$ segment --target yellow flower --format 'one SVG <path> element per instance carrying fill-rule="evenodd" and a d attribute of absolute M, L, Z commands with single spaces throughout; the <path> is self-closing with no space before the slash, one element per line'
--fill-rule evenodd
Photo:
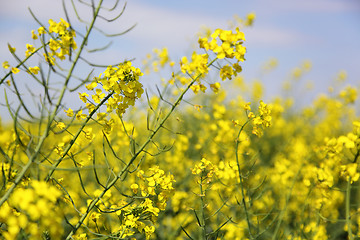
<path fill-rule="evenodd" d="M 66 116 L 72 117 L 74 114 L 72 109 L 70 107 L 68 110 L 64 110 L 64 112 L 68 115 Z"/>
<path fill-rule="evenodd" d="M 101 215 L 100 213 L 93 212 L 90 217 L 90 218 L 93 222 L 97 222 L 98 218 L 99 219 Z"/>
<path fill-rule="evenodd" d="M 10 66 L 8 62 L 9 61 L 5 61 L 2 63 L 2 67 L 5 69 L 8 69 Z"/>
<path fill-rule="evenodd" d="M 35 47 L 34 46 L 30 44 L 26 44 L 26 49 L 27 47 L 26 54 L 25 52 L 26 57 L 30 56 L 32 52 L 33 53 L 35 51 Z"/>
<path fill-rule="evenodd" d="M 253 12 L 252 12 L 247 15 L 245 25 L 247 26 L 251 26 L 253 23 L 256 17 L 256 14 Z"/>
<path fill-rule="evenodd" d="M 159 211 L 160 212 L 159 208 L 153 206 L 153 204 L 152 200 L 151 200 L 148 198 L 147 197 L 143 203 L 142 203 L 146 209 L 145 212 L 149 212 L 153 214 L 154 216 L 158 216 Z"/>
<path fill-rule="evenodd" d="M 49 52 L 48 54 L 44 53 L 43 54 L 43 55 L 45 59 L 49 64 L 54 65 L 55 63 L 55 59 Z"/>
<path fill-rule="evenodd" d="M 77 112 L 76 115 L 76 119 L 79 120 L 84 119 L 88 116 L 86 114 L 82 114 L 82 110 L 81 110 Z"/>
<path fill-rule="evenodd" d="M 253 112 L 249 112 L 248 115 L 249 120 L 250 119 L 255 117 L 255 114 Z"/>
<path fill-rule="evenodd" d="M 65 128 L 66 125 L 62 122 L 57 122 L 56 125 L 60 130 L 61 128 L 61 130 Z"/>
<path fill-rule="evenodd" d="M 218 93 L 221 86 L 220 83 L 217 82 L 213 84 L 210 84 L 211 89 L 216 93 Z"/>
<path fill-rule="evenodd" d="M 16 48 L 10 46 L 12 45 L 8 44 L 9 51 L 12 53 L 15 53 L 16 49 Z"/>
<path fill-rule="evenodd" d="M 253 125 L 252 133 L 257 136 L 260 137 L 263 135 L 263 132 L 261 128 L 254 126 Z"/>
<path fill-rule="evenodd" d="M 29 67 L 29 71 L 34 74 L 38 74 L 38 73 L 40 69 L 38 66 L 34 66 L 36 67 Z"/>
<path fill-rule="evenodd" d="M 81 233 L 83 234 L 79 234 L 75 236 L 74 237 L 75 240 L 87 240 L 87 236 L 86 233 Z"/>
<path fill-rule="evenodd" d="M 130 187 L 135 194 L 137 194 L 139 188 L 138 184 L 135 183 L 130 186 Z"/>
<path fill-rule="evenodd" d="M 86 93 L 79 93 L 79 97 L 85 104 L 87 102 L 87 98 L 86 97 L 90 96 Z"/>
<path fill-rule="evenodd" d="M 223 66 L 220 70 L 220 76 L 223 81 L 227 78 L 227 79 L 231 80 L 234 75 L 235 77 L 235 74 L 232 67 L 228 65 Z"/>
<path fill-rule="evenodd" d="M 39 35 L 47 33 L 46 32 L 44 27 L 43 27 L 39 27 L 38 30 Z"/>
<path fill-rule="evenodd" d="M 360 174 L 357 169 L 358 167 L 358 163 L 351 163 L 349 164 L 340 166 L 341 170 L 341 175 L 347 178 L 345 179 L 348 181 L 350 180 L 351 185 L 354 182 L 358 181 L 360 177 Z"/>
<path fill-rule="evenodd" d="M 95 82 L 93 82 L 87 85 L 84 86 L 89 90 L 93 90 L 97 85 L 97 83 Z"/>
<path fill-rule="evenodd" d="M 105 93 L 102 93 L 101 89 L 96 89 L 96 94 L 94 95 L 92 95 L 92 99 L 93 99 L 95 103 L 99 104 L 101 102 L 101 98 L 102 100 L 105 96 Z"/>
<path fill-rule="evenodd" d="M 12 72 L 12 73 L 16 74 L 20 72 L 20 70 L 18 68 L 14 67 L 13 66 L 11 70 Z"/>
<path fill-rule="evenodd" d="M 207 178 L 207 183 L 211 182 L 213 175 L 217 173 L 218 169 L 215 165 L 214 165 L 208 160 L 204 158 L 202 158 L 201 163 L 194 165 L 196 166 L 192 169 L 191 170 L 193 175 L 198 175 L 201 173 L 205 174 Z"/>
<path fill-rule="evenodd" d="M 85 138 L 89 140 L 92 140 L 94 138 L 93 129 L 91 128 L 86 128 L 88 129 L 84 129 L 83 131 L 85 135 Z"/>
<path fill-rule="evenodd" d="M 94 105 L 90 103 L 86 103 L 86 107 L 89 111 L 90 114 L 95 108 L 95 105 Z"/>
<path fill-rule="evenodd" d="M 357 89 L 353 87 L 349 86 L 348 86 L 343 90 L 341 91 L 339 95 L 345 102 L 346 103 L 354 103 L 356 101 L 358 93 L 357 94 Z"/>
<path fill-rule="evenodd" d="M 203 106 L 195 104 L 194 107 L 197 111 L 201 111 L 199 110 L 203 108 Z"/>
<path fill-rule="evenodd" d="M 138 226 L 137 225 L 136 221 L 140 218 L 138 217 L 133 216 L 135 215 L 129 214 L 131 215 L 127 215 L 125 219 L 126 219 L 125 221 L 125 225 L 130 228 L 134 227 Z"/>
<path fill-rule="evenodd" d="M 192 89 L 195 94 L 197 94 L 199 92 L 200 88 L 200 86 L 198 85 L 193 85 L 189 88 Z"/>
<path fill-rule="evenodd" d="M 347 78 L 347 72 L 345 70 L 341 70 L 338 74 L 337 79 L 337 81 L 342 82 L 346 80 Z"/>
<path fill-rule="evenodd" d="M 243 106 L 245 110 L 250 111 L 251 111 L 251 107 L 250 106 L 251 102 L 246 103 L 244 106 Z"/>
<path fill-rule="evenodd" d="M 150 239 L 151 235 L 155 230 L 155 227 L 153 226 L 147 226 L 144 228 L 145 236 L 146 234 L 146 239 Z"/>
<path fill-rule="evenodd" d="M 34 40 L 38 39 L 38 37 L 35 33 L 35 30 L 33 30 L 31 31 L 32 35 L 32 39 L 34 39 Z"/>

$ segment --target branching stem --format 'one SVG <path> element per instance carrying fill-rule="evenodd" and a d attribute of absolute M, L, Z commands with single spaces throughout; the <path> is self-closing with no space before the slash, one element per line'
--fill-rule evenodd
<path fill-rule="evenodd" d="M 154 131 L 153 130 L 148 138 L 143 144 L 135 153 L 129 161 L 128 163 L 116 177 L 110 182 L 108 184 L 98 197 L 95 198 L 89 205 L 86 211 L 82 216 L 76 225 L 68 235 L 66 239 L 69 240 L 73 236 L 83 223 L 88 215 L 109 189 L 125 174 L 136 159 L 140 153 L 144 151 L 146 147 L 152 140 L 157 133 L 162 127 L 167 120 L 171 115 L 175 109 L 180 103 L 187 92 L 190 88 L 203 74 L 198 74 L 186 88 L 177 99 L 174 103 L 169 111 L 166 115 L 161 121 Z M 211 65 L 218 59 L 216 58 L 210 62 L 207 66 Z"/>
<path fill-rule="evenodd" d="M 25 175 L 28 170 L 39 154 L 46 139 L 47 138 L 51 128 L 51 125 L 57 114 L 58 110 L 61 105 L 70 80 L 73 72 L 83 50 L 86 44 L 91 31 L 93 28 L 103 0 L 100 0 L 95 12 L 96 13 L 90 25 L 87 30 L 87 32 L 78 51 L 73 63 L 69 71 L 62 89 L 56 105 L 48 119 L 47 125 L 33 153 L 26 164 L 18 175 L 14 182 L 8 190 L 2 197 L 0 200 L 0 207 L 6 201 Z"/>

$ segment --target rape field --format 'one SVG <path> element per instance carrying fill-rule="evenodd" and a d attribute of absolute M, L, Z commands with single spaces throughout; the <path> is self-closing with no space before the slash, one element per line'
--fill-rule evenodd
<path fill-rule="evenodd" d="M 250 14 L 229 29 L 209 29 L 200 33 L 197 46 L 193 53 L 180 59 L 171 59 L 166 48 L 154 50 L 143 62 L 143 66 L 134 66 L 130 60 L 113 65 L 95 65 L 83 58 L 92 31 L 96 31 L 96 20 L 103 17 L 100 13 L 102 0 L 89 7 L 94 17 L 87 20 L 85 33 L 73 28 L 67 18 L 39 23 L 39 29 L 29 30 L 29 43 L 25 55 L 17 52 L 15 46 L 9 45 L 9 49 L 17 63 L 4 62 L 0 83 L 4 89 L 3 103 L 7 105 L 13 121 L 0 124 L 0 239 L 240 239 L 360 239 L 360 183 L 359 179 L 360 123 L 357 101 L 358 87 L 346 85 L 346 72 L 336 75 L 335 88 L 321 95 L 310 105 L 300 109 L 294 106 L 292 98 L 279 96 L 270 101 L 263 102 L 263 85 L 246 83 L 241 75 L 242 64 L 246 59 L 246 36 L 241 30 L 253 24 L 256 14 Z M 41 89 L 41 94 L 32 96 L 37 108 L 31 107 L 18 87 L 20 73 Z M 142 83 L 143 75 L 153 72 L 165 74 L 153 94 Z M 292 75 L 288 86 L 302 80 L 301 76 L 310 69 L 312 63 L 305 62 Z M 91 70 L 78 77 L 73 71 L 80 62 L 88 65 Z M 82 107 L 75 109 L 65 101 L 69 94 L 76 95 Z M 18 105 L 10 104 L 8 99 L 14 95 Z M 119 5 L 107 10 L 121 12 Z M 277 65 L 273 60 L 268 65 L 269 70 Z M 35 66 L 30 60 L 41 59 Z M 94 75 L 95 70 L 102 74 Z"/>

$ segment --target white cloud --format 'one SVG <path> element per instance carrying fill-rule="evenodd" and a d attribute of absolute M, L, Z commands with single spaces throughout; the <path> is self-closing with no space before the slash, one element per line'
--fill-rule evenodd
<path fill-rule="evenodd" d="M 192 14 L 181 12 L 171 9 L 166 8 L 154 7 L 133 2 L 129 2 L 128 7 L 124 15 L 119 22 L 121 26 L 113 27 L 115 24 L 104 25 L 104 29 L 109 32 L 117 32 L 114 29 L 118 28 L 118 31 L 124 30 L 137 22 L 137 27 L 125 36 L 125 37 L 137 43 L 149 44 L 155 47 L 167 46 L 170 48 L 174 48 L 185 47 L 184 44 L 188 45 L 187 40 L 193 37 L 195 33 L 197 33 L 202 25 L 206 25 L 214 27 L 218 27 L 225 24 L 227 20 L 215 17 L 197 14 Z"/>
<path fill-rule="evenodd" d="M 189 44 L 188 40 L 194 37 L 194 34 L 198 32 L 201 26 L 205 25 L 213 28 L 226 27 L 227 22 L 231 18 L 219 17 L 210 15 L 180 12 L 173 9 L 155 7 L 139 4 L 131 1 L 124 17 L 125 21 L 124 24 L 130 26 L 137 21 L 138 26 L 125 37 L 132 40 L 138 44 L 142 43 L 154 47 L 159 47 L 166 46 L 172 49 L 180 49 L 183 53 Z M 294 29 L 285 29 L 269 25 L 267 26 L 257 26 L 252 29 L 246 29 L 247 36 L 247 40 L 254 44 L 269 45 L 277 45 L 277 46 L 298 44 L 306 39 L 307 43 L 311 38 Z M 111 27 L 106 29 L 111 31 Z"/>
<path fill-rule="evenodd" d="M 301 12 L 308 13 L 312 12 L 323 13 L 331 13 L 351 11 L 356 11 L 360 10 L 360 6 L 357 0 L 312 0 L 291 1 L 287 0 L 278 0 L 274 1 L 269 1 L 267 4 L 270 10 L 278 11 Z"/>
<path fill-rule="evenodd" d="M 31 9 L 39 19 L 43 19 L 56 18 L 62 14 L 62 8 L 61 1 L 49 0 L 33 0 L 29 1 L 25 0 L 14 0 L 10 1 L 2 1 L 0 11 L 1 16 L 4 18 L 16 18 L 17 20 L 26 21 L 30 20 L 32 18 L 29 12 L 28 7 L 32 8 Z"/>
<path fill-rule="evenodd" d="M 246 38 L 247 42 L 253 46 L 265 47 L 269 48 L 273 46 L 280 47 L 287 47 L 296 45 L 301 44 L 307 44 L 312 43 L 319 42 L 318 38 L 314 36 L 308 35 L 293 29 L 283 29 L 279 27 L 268 25 L 269 26 L 264 26 L 252 28 L 246 30 Z"/>

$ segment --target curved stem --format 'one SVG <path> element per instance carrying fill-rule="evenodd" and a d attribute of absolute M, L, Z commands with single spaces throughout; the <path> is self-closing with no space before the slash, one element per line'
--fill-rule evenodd
<path fill-rule="evenodd" d="M 83 50 L 86 44 L 91 31 L 93 27 L 101 6 L 103 0 L 100 0 L 98 5 L 96 9 L 94 17 L 90 25 L 79 49 L 72 65 L 69 71 L 62 89 L 57 103 L 50 116 L 49 116 L 47 125 L 36 147 L 34 153 L 30 157 L 28 161 L 21 171 L 18 175 L 14 182 L 8 190 L 0 200 L 0 206 L 8 199 L 10 195 L 18 184 L 20 183 L 22 179 L 37 157 L 45 141 L 48 136 L 51 126 L 51 125 L 57 114 L 58 110 L 61 105 L 63 99 L 73 72 Z"/>
<path fill-rule="evenodd" d="M 276 226 L 275 231 L 272 237 L 272 240 L 274 240 L 278 239 L 277 236 L 278 233 L 280 229 L 281 225 L 283 219 L 288 206 L 289 201 L 293 190 L 296 183 L 297 178 L 300 173 L 300 172 L 302 168 L 303 164 L 302 164 L 299 169 L 295 176 L 294 177 L 293 181 L 288 194 L 287 193 L 285 205 L 281 211 L 279 215 L 279 218 Z"/>
<path fill-rule="evenodd" d="M 251 231 L 251 225 L 248 211 L 245 199 L 245 196 L 243 182 L 243 178 L 241 173 L 241 169 L 238 156 L 239 138 L 241 133 L 246 125 L 251 121 L 249 120 L 247 120 L 242 126 L 239 131 L 236 139 L 235 154 L 236 160 L 239 176 L 239 182 L 241 189 L 242 198 L 242 202 L 244 209 L 249 233 L 250 239 L 254 239 L 253 238 Z"/>
<path fill-rule="evenodd" d="M 70 150 L 71 148 L 75 143 L 75 142 L 87 124 L 92 117 L 95 113 L 113 94 L 114 93 L 110 93 L 100 102 L 88 116 L 82 124 L 75 135 L 74 136 L 70 143 L 64 151 L 64 152 L 60 158 L 56 160 L 56 161 L 52 166 L 50 171 L 45 179 L 45 181 L 49 181 L 52 175 L 56 169 L 57 167 L 61 162 Z"/>
<path fill-rule="evenodd" d="M 164 124 L 171 115 L 175 109 L 180 103 L 186 93 L 190 88 L 203 74 L 198 74 L 186 88 L 174 103 L 169 111 L 156 128 L 150 135 L 146 141 L 143 144 L 135 153 L 129 161 L 128 163 L 123 169 L 112 181 L 107 184 L 106 188 L 102 191 L 100 195 L 93 200 L 89 205 L 86 211 L 82 216 L 76 225 L 68 235 L 66 239 L 68 240 L 72 238 L 72 237 L 80 227 L 83 223 L 88 215 L 109 189 L 125 174 L 141 152 L 143 152 L 146 147 L 152 140 L 157 133 L 163 126 Z M 216 58 L 210 62 L 207 66 L 209 66 L 215 62 L 218 59 Z"/>
<path fill-rule="evenodd" d="M 350 207 L 351 188 L 351 177 L 349 176 L 347 180 L 346 197 L 345 203 L 346 205 L 346 222 L 348 234 L 348 238 L 349 240 L 353 240 L 354 238 L 351 227 L 352 227 L 351 224 Z"/>
<path fill-rule="evenodd" d="M 200 199 L 201 203 L 200 208 L 200 212 L 201 236 L 203 240 L 206 240 L 206 231 L 205 216 L 205 212 L 204 210 L 205 206 L 204 202 L 205 192 L 203 189 L 203 176 L 201 176 L 200 183 Z"/>

